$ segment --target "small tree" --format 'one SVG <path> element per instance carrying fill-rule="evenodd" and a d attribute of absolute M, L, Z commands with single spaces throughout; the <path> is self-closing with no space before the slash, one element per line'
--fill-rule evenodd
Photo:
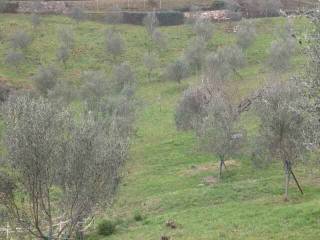
<path fill-rule="evenodd" d="M 86 103 L 88 110 L 104 114 L 105 116 L 107 109 L 107 101 L 108 93 L 110 93 L 110 82 L 106 77 L 104 73 L 100 71 L 87 71 L 82 74 L 82 78 L 83 84 L 82 84 L 80 92 L 82 101 Z"/>
<path fill-rule="evenodd" d="M 252 45 L 256 38 L 256 31 L 253 22 L 249 21 L 250 20 L 245 20 L 240 24 L 236 34 L 237 38 L 237 43 L 240 48 L 245 49 L 246 49 Z"/>
<path fill-rule="evenodd" d="M 167 71 L 167 76 L 169 80 L 175 81 L 179 83 L 180 84 L 183 79 L 188 76 L 188 65 L 183 60 L 179 59 L 177 59 L 177 60 L 169 65 L 168 64 Z"/>
<path fill-rule="evenodd" d="M 77 24 L 81 23 L 80 22 L 85 20 L 87 16 L 86 17 L 86 13 L 85 13 L 82 8 L 78 7 L 73 7 L 70 12 L 70 15 L 72 19 L 74 19 Z"/>
<path fill-rule="evenodd" d="M 72 29 L 67 27 L 64 27 L 60 29 L 59 28 L 58 35 L 60 41 L 60 45 L 66 47 L 64 48 L 72 49 L 74 48 L 75 42 L 74 33 Z"/>
<path fill-rule="evenodd" d="M 126 155 L 128 143 L 119 133 L 119 125 L 114 124 L 106 131 L 103 125 L 96 121 L 89 115 L 79 116 L 74 120 L 69 110 L 61 109 L 42 98 L 34 99 L 28 96 L 19 96 L 10 99 L 5 107 L 3 116 L 6 126 L 5 140 L 7 153 L 5 160 L 7 165 L 15 174 L 12 180 L 7 178 L 9 184 L 4 190 L 0 189 L 1 202 L 6 206 L 11 218 L 15 220 L 26 231 L 35 237 L 43 240 L 64 237 L 74 239 L 76 231 L 85 219 L 93 215 L 95 210 L 100 206 L 107 206 L 111 203 L 119 181 L 120 170 Z M 57 221 L 65 222 L 61 228 L 56 228 Z"/>
<path fill-rule="evenodd" d="M 151 37 L 154 31 L 155 31 L 159 24 L 159 22 L 155 12 L 149 12 L 145 18 L 143 19 L 143 23 L 146 29 L 147 32 Z"/>
<path fill-rule="evenodd" d="M 211 97 L 210 91 L 211 92 L 207 86 L 203 85 L 204 86 L 191 87 L 184 91 L 181 98 L 178 103 L 175 113 L 175 121 L 177 129 L 182 130 L 192 130 L 197 129 L 198 125 L 202 123 L 203 119 L 207 114 L 206 111 L 206 107 Z"/>
<path fill-rule="evenodd" d="M 34 29 L 35 29 L 40 25 L 41 21 L 40 16 L 34 13 L 31 15 L 31 23 Z"/>
<path fill-rule="evenodd" d="M 117 57 L 121 56 L 124 53 L 125 49 L 125 45 L 123 40 L 120 34 L 116 32 L 112 31 L 108 31 L 106 35 L 106 43 L 105 41 L 106 47 L 106 52 L 112 55 L 113 59 L 113 63 L 115 63 L 117 59 Z"/>
<path fill-rule="evenodd" d="M 212 53 L 207 56 L 205 66 L 205 75 L 204 73 L 205 82 L 209 83 L 213 83 L 217 84 L 221 86 L 222 82 L 228 79 L 232 73 L 235 74 L 241 78 L 241 76 L 238 72 L 238 69 L 244 66 L 245 62 L 245 58 L 243 52 L 238 46 L 234 45 L 232 46 L 228 46 L 218 49 L 217 52 Z"/>
<path fill-rule="evenodd" d="M 114 68 L 113 79 L 115 86 L 116 91 L 120 92 L 121 91 L 130 86 L 133 87 L 135 84 L 135 77 L 130 65 L 129 64 L 125 62 Z"/>
<path fill-rule="evenodd" d="M 153 72 L 158 66 L 159 59 L 158 56 L 152 53 L 151 54 L 147 53 L 144 56 L 143 63 L 144 61 L 144 65 L 146 68 L 148 73 L 147 73 L 149 81 L 151 80 L 152 74 Z"/>
<path fill-rule="evenodd" d="M 11 36 L 11 44 L 14 49 L 19 49 L 23 50 L 27 48 L 31 43 L 31 37 L 24 31 L 21 30 L 16 32 Z"/>
<path fill-rule="evenodd" d="M 304 93 L 304 87 L 293 80 L 288 82 L 280 82 L 274 83 L 267 87 L 256 103 L 256 111 L 260 119 L 260 135 L 259 148 L 263 150 L 258 152 L 258 157 L 265 160 L 272 159 L 282 161 L 285 172 L 285 200 L 288 200 L 288 189 L 290 178 L 292 175 L 302 194 L 303 192 L 293 172 L 292 168 L 294 164 L 302 160 L 313 141 L 310 137 L 316 128 L 314 124 L 317 123 L 309 112 L 310 106 L 310 101 Z M 259 154 L 260 152 L 265 154 Z"/>
<path fill-rule="evenodd" d="M 217 155 L 220 161 L 219 168 L 219 178 L 223 177 L 222 176 L 222 168 L 225 167 L 226 168 L 225 162 L 226 158 L 231 156 L 235 151 L 239 142 L 236 133 L 236 116 L 235 111 L 232 105 L 226 96 L 221 92 L 216 91 L 211 98 L 206 110 L 207 116 L 203 120 L 203 122 L 197 130 L 199 138 L 201 148 L 210 153 Z"/>
<path fill-rule="evenodd" d="M 70 57 L 70 49 L 65 46 L 60 46 L 62 47 L 58 48 L 56 53 L 57 59 L 58 61 L 63 63 L 66 68 L 66 63 L 67 61 Z"/>
<path fill-rule="evenodd" d="M 37 89 L 43 96 L 47 96 L 49 91 L 53 90 L 57 83 L 58 79 L 58 70 L 53 66 L 41 66 L 38 70 L 37 74 L 33 77 L 34 82 Z"/>
<path fill-rule="evenodd" d="M 5 0 L 0 0 L 0 13 L 5 11 L 6 9 L 7 1 Z"/>
<path fill-rule="evenodd" d="M 193 31 L 194 31 L 197 37 L 207 42 L 208 41 L 209 41 L 212 39 L 214 28 L 213 24 L 209 21 L 208 20 L 198 19 L 195 23 L 193 27 Z"/>
<path fill-rule="evenodd" d="M 162 50 L 166 48 L 167 46 L 167 36 L 157 29 L 153 31 L 152 36 L 152 40 L 158 48 L 160 50 Z"/>
<path fill-rule="evenodd" d="M 206 52 L 206 45 L 205 41 L 201 38 L 197 38 L 189 45 L 185 51 L 184 57 L 186 60 L 186 61 L 192 70 L 195 70 L 197 74 L 200 72 L 205 58 Z"/>
<path fill-rule="evenodd" d="M 7 65 L 12 66 L 17 70 L 19 65 L 23 62 L 24 62 L 25 58 L 23 53 L 19 51 L 14 50 L 10 50 L 5 57 L 5 62 Z"/>

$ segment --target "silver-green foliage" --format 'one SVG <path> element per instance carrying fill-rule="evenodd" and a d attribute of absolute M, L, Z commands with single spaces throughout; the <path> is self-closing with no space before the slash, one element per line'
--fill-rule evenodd
<path fill-rule="evenodd" d="M 21 49 L 21 50 L 25 49 L 30 45 L 32 40 L 30 36 L 24 31 L 23 30 L 19 30 L 12 35 L 10 39 L 12 47 L 15 49 Z"/>
<path fill-rule="evenodd" d="M 54 89 L 58 81 L 58 70 L 56 67 L 52 66 L 48 65 L 50 66 L 41 66 L 38 70 L 38 71 L 33 78 L 35 85 L 36 89 L 44 96 L 47 96 L 48 92 Z"/>
<path fill-rule="evenodd" d="M 112 120 L 112 124 L 106 129 L 104 125 L 94 119 L 90 114 L 73 117 L 70 110 L 66 108 L 61 108 L 45 99 L 41 98 L 37 99 L 23 95 L 10 98 L 3 110 L 3 117 L 6 128 L 4 141 L 6 149 L 5 161 L 8 167 L 15 172 L 15 176 L 11 178 L 12 188 L 8 188 L 1 196 L 1 203 L 5 205 L 11 218 L 15 220 L 18 224 L 34 237 L 43 239 L 57 237 L 61 237 L 64 231 L 68 237 L 74 237 L 79 222 L 92 215 L 98 206 L 105 206 L 111 203 L 119 181 L 120 170 L 127 153 L 128 140 L 121 135 L 121 130 L 116 118 Z M 56 220 L 65 222 L 63 229 L 55 228 Z"/>

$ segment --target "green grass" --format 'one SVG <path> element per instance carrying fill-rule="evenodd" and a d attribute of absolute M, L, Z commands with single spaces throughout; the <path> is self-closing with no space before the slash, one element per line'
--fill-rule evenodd
<path fill-rule="evenodd" d="M 150 81 L 146 80 L 146 71 L 142 65 L 142 59 L 145 52 L 146 34 L 142 27 L 123 25 L 118 27 L 125 39 L 128 51 L 120 58 L 129 62 L 134 67 L 138 82 L 137 97 L 143 102 L 136 123 L 137 132 L 132 141 L 129 159 L 127 163 L 123 180 L 113 207 L 100 215 L 118 222 L 115 235 L 107 237 L 98 236 L 94 231 L 88 236 L 90 240 L 144 239 L 157 240 L 164 235 L 183 240 L 193 239 L 200 240 L 225 239 L 317 239 L 320 233 L 319 223 L 320 219 L 320 193 L 319 180 L 315 177 L 319 172 L 315 170 L 312 175 L 306 167 L 299 167 L 296 173 L 304 188 L 306 194 L 301 196 L 294 185 L 290 186 L 290 202 L 283 202 L 283 172 L 280 164 L 274 163 L 265 169 L 254 169 L 245 151 L 228 162 L 228 168 L 222 181 L 217 181 L 217 158 L 198 152 L 197 141 L 191 132 L 178 132 L 175 127 L 174 118 L 175 107 L 184 89 L 197 81 L 194 76 L 180 85 L 170 82 Z M 17 73 L 0 61 L 0 78 L 18 86 L 32 86 L 31 78 L 40 63 L 45 64 L 55 62 L 55 50 L 58 46 L 56 30 L 63 25 L 71 25 L 72 21 L 66 18 L 57 16 L 44 17 L 42 26 L 33 35 L 34 40 L 31 48 L 27 50 L 27 61 Z M 77 81 L 82 71 L 93 69 L 102 69 L 108 73 L 113 69 L 109 57 L 103 54 L 103 38 L 105 29 L 109 27 L 98 23 L 85 22 L 75 27 L 76 47 L 61 78 L 72 81 Z M 230 90 L 237 101 L 261 86 L 269 77 L 264 65 L 276 25 L 285 23 L 282 18 L 255 20 L 259 34 L 256 43 L 247 51 L 248 65 L 240 71 L 244 80 L 236 79 L 230 82 Z M 190 26 L 177 26 L 161 28 L 168 35 L 169 41 L 168 49 L 159 53 L 161 60 L 161 67 L 158 71 L 158 76 L 167 63 L 179 57 L 193 36 Z M 8 38 L 10 33 L 18 29 L 32 30 L 27 16 L 19 15 L 0 15 L 0 27 Z M 234 34 L 226 31 L 228 23 L 216 24 L 215 36 L 209 45 L 208 52 L 226 44 L 231 44 L 235 41 Z M 248 131 L 249 137 L 257 133 L 257 122 L 253 113 L 249 112 L 243 115 L 240 122 Z M 293 61 L 291 69 L 284 76 L 301 71 L 305 58 L 300 48 Z M 303 19 L 295 19 L 297 30 L 304 30 L 308 23 Z M 0 57 L 3 57 L 9 46 L 6 41 L 0 44 Z M 178 224 L 176 229 L 166 228 L 166 220 L 173 220 Z M 205 185 L 203 179 L 210 176 L 216 182 L 211 185 Z M 134 221 L 135 212 L 141 213 L 143 221 Z"/>

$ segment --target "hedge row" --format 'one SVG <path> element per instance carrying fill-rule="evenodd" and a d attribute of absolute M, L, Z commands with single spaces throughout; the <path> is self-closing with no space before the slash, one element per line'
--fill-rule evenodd
<path fill-rule="evenodd" d="M 159 21 L 159 26 L 164 26 L 179 25 L 184 23 L 184 15 L 182 12 L 176 11 L 162 11 L 160 12 L 156 12 L 156 15 Z M 148 12 L 123 12 L 123 19 L 124 23 L 130 24 L 134 24 L 139 25 L 143 24 L 143 19 L 147 16 Z"/>
<path fill-rule="evenodd" d="M 18 9 L 19 5 L 19 3 L 17 2 L 8 2 L 4 3 L 1 3 L 0 6 L 0 12 L 9 13 L 16 13 Z"/>

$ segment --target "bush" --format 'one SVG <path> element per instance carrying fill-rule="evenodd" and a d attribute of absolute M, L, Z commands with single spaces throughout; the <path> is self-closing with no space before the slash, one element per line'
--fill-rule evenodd
<path fill-rule="evenodd" d="M 205 41 L 209 41 L 212 38 L 213 34 L 213 30 L 214 26 L 213 25 L 210 21 L 201 19 L 200 19 L 196 21 L 194 25 L 193 30 L 197 36 L 199 38 L 200 38 Z"/>
<path fill-rule="evenodd" d="M 140 212 L 138 210 L 134 212 L 134 216 L 133 217 L 135 221 L 142 221 L 143 219 L 143 218 Z"/>
<path fill-rule="evenodd" d="M 159 12 L 155 12 L 160 26 L 168 26 L 179 25 L 184 23 L 184 15 L 182 12 L 176 11 L 163 11 Z M 143 25 L 143 19 L 147 16 L 147 12 L 133 12 L 129 11 L 131 12 L 123 12 L 124 23 L 130 24 Z"/>
<path fill-rule="evenodd" d="M 66 65 L 66 63 L 70 56 L 70 49 L 65 46 L 60 46 L 62 47 L 58 48 L 56 53 L 57 59 L 58 61 L 64 63 L 62 64 Z"/>
<path fill-rule="evenodd" d="M 170 80 L 175 81 L 179 83 L 181 83 L 181 80 L 185 78 L 187 76 L 188 72 L 188 66 L 185 62 L 185 61 L 179 59 L 174 62 L 170 64 L 167 68 L 167 76 L 169 79 Z"/>
<path fill-rule="evenodd" d="M 124 53 L 125 48 L 125 45 L 123 40 L 120 34 L 116 32 L 112 31 L 108 31 L 106 37 L 106 52 L 112 55 L 113 57 L 113 61 L 115 61 L 117 57 Z"/>
<path fill-rule="evenodd" d="M 10 50 L 7 54 L 5 58 L 5 63 L 8 65 L 12 66 L 16 68 L 18 68 L 18 67 L 25 59 L 25 58 L 22 52 L 17 51 L 13 50 Z"/>
<path fill-rule="evenodd" d="M 202 38 L 198 39 L 198 37 L 196 40 L 191 43 L 185 51 L 185 59 L 188 64 L 192 69 L 190 70 L 196 70 L 197 74 L 200 71 L 204 61 L 206 53 L 206 43 Z"/>
<path fill-rule="evenodd" d="M 54 88 L 56 86 L 58 78 L 58 70 L 53 66 L 41 66 L 38 71 L 36 75 L 33 78 L 35 85 L 37 89 L 42 95 L 47 96 L 48 92 Z"/>
<path fill-rule="evenodd" d="M 23 49 L 27 48 L 30 44 L 31 42 L 31 38 L 25 31 L 21 30 L 16 32 L 11 36 L 11 44 L 14 49 L 19 49 L 17 48 Z"/>
<path fill-rule="evenodd" d="M 40 20 L 40 16 L 36 14 L 32 14 L 31 17 L 31 23 L 34 29 L 35 28 L 39 26 L 41 22 Z"/>
<path fill-rule="evenodd" d="M 116 224 L 113 222 L 109 220 L 103 220 L 103 221 L 99 223 L 98 228 L 98 234 L 104 236 L 109 236 L 113 234 L 114 234 L 116 228 Z"/>
<path fill-rule="evenodd" d="M 64 28 L 59 29 L 58 34 L 59 39 L 61 43 L 61 46 L 63 46 L 69 49 L 72 49 L 74 46 L 75 41 L 74 38 L 74 34 L 72 29 L 67 27 L 62 27 Z"/>
<path fill-rule="evenodd" d="M 134 86 L 135 82 L 135 79 L 134 74 L 129 64 L 125 62 L 114 68 L 114 79 L 115 87 L 117 91 L 121 91 L 126 87 L 130 86 Z"/>

